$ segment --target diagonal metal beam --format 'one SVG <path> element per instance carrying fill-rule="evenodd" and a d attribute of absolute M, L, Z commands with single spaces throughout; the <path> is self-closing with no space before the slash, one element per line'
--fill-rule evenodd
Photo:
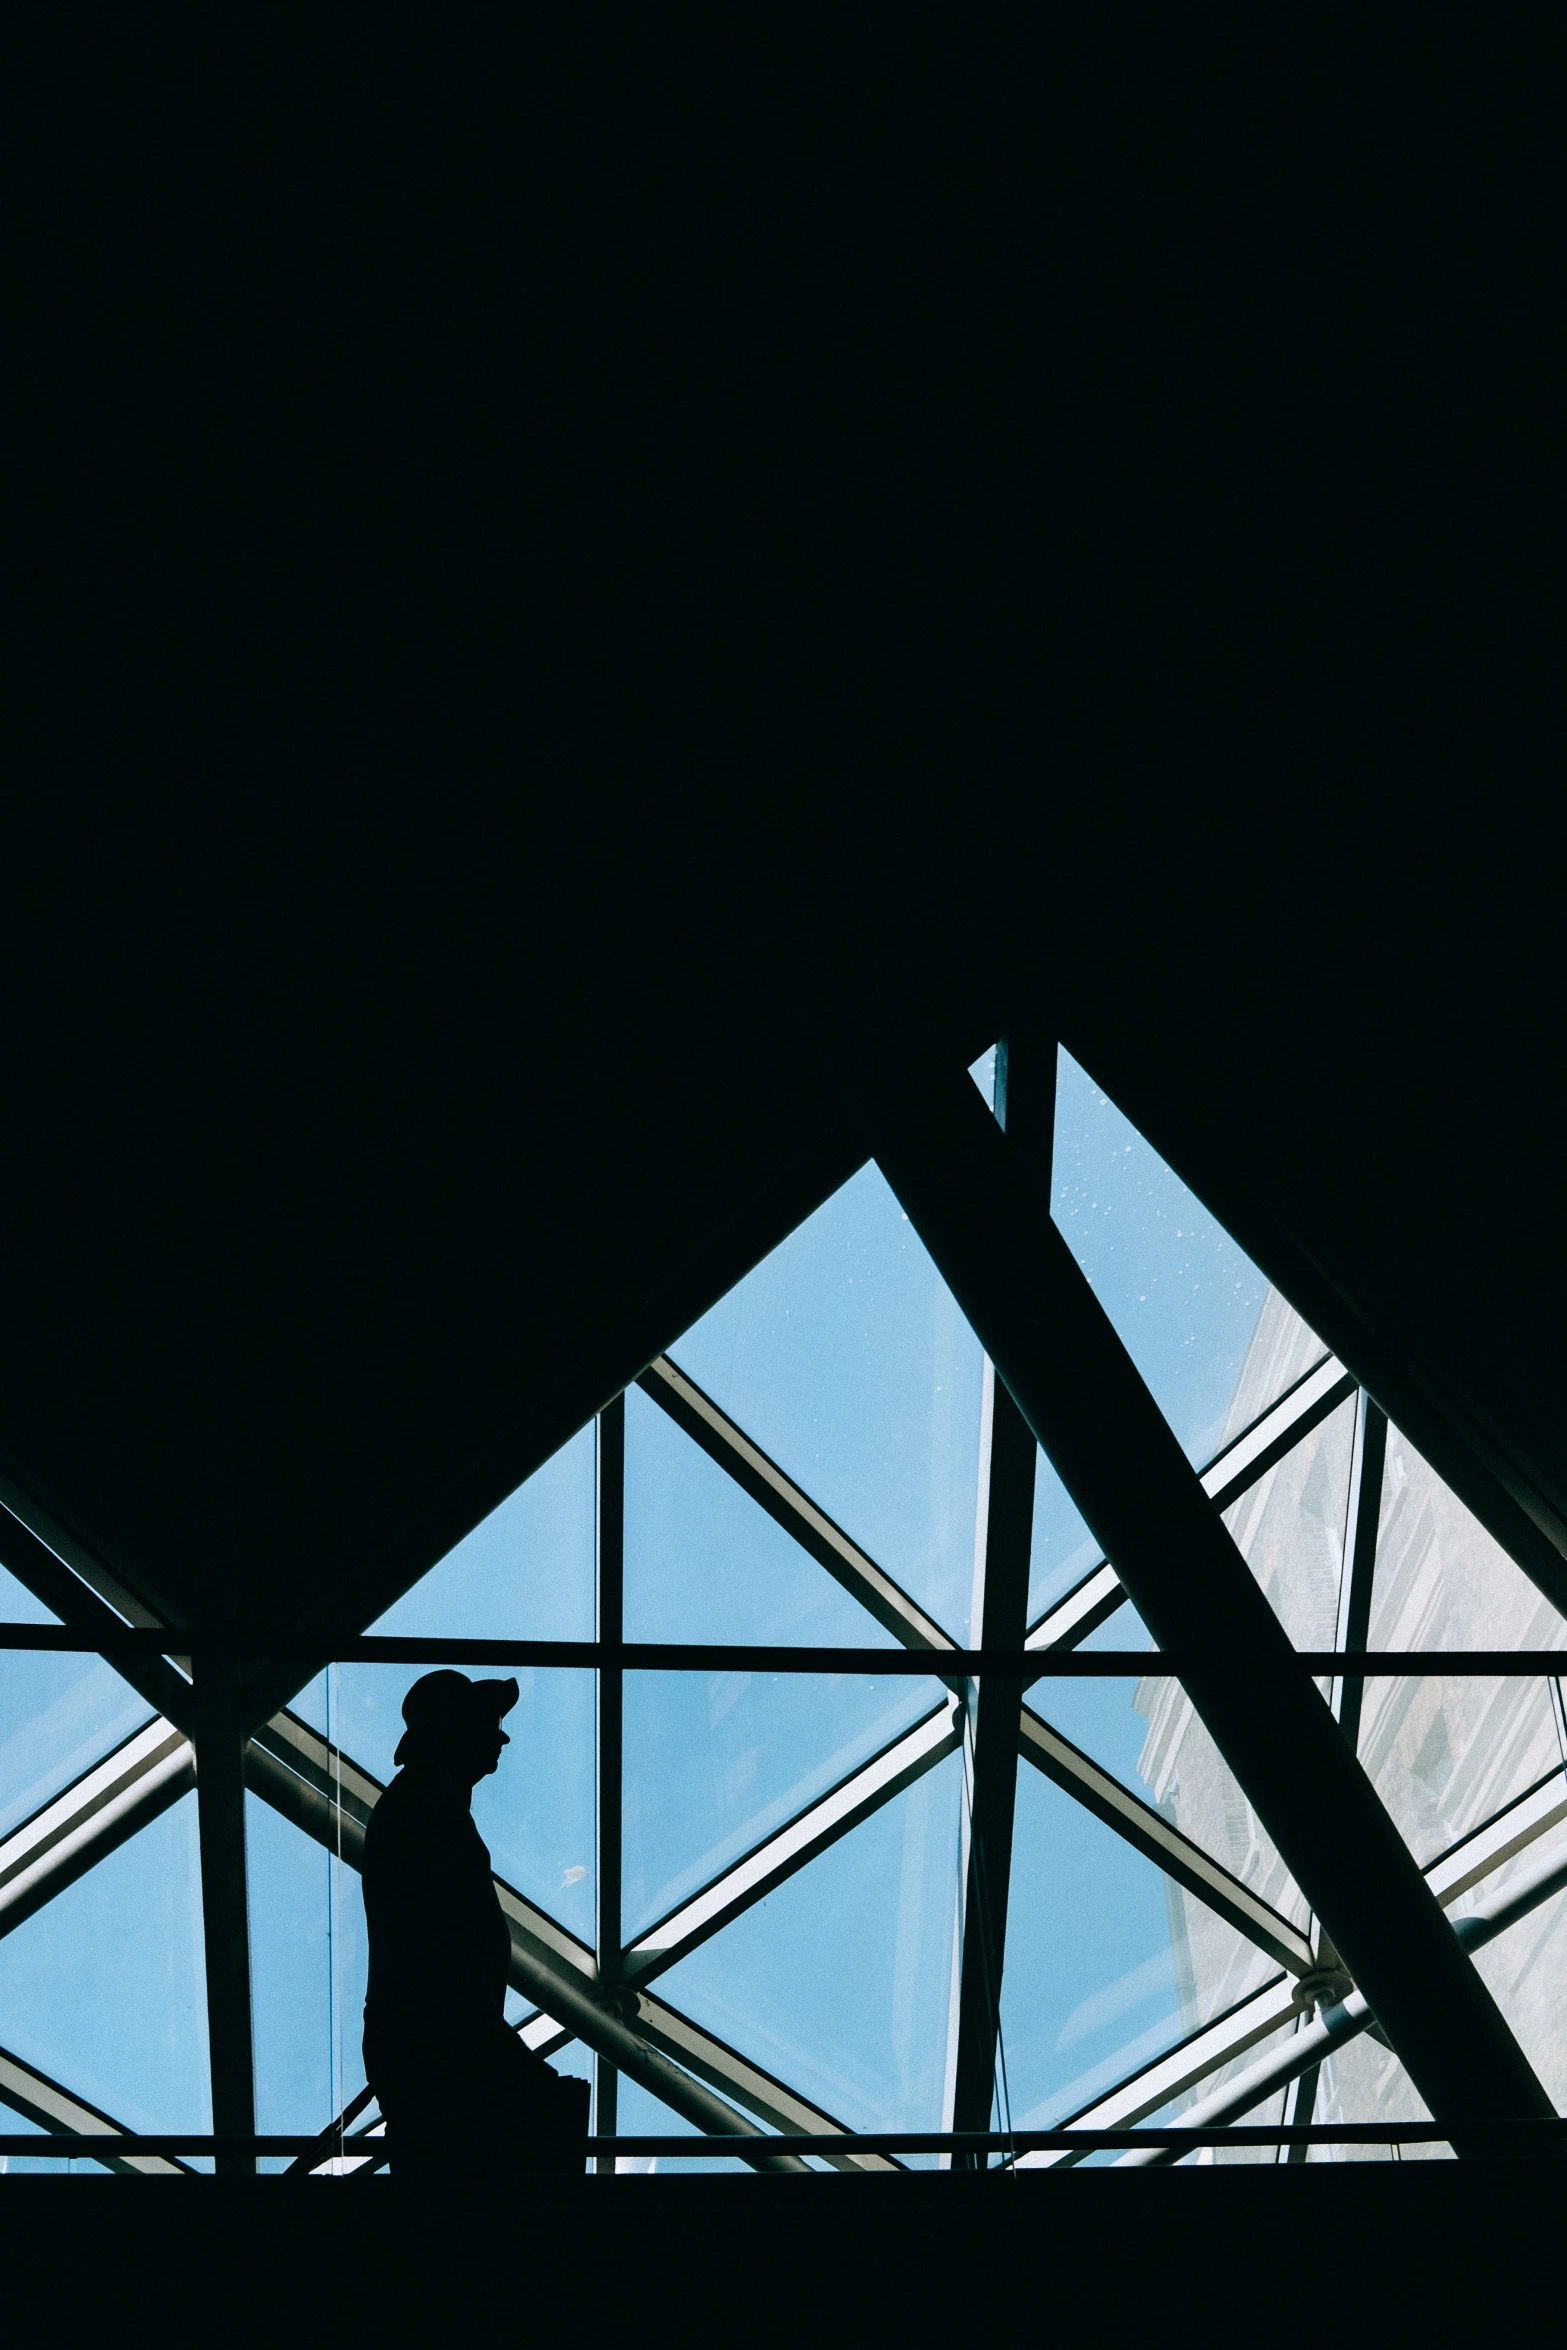
<path fill-rule="evenodd" d="M 1264 2058 L 1179 2116 L 1175 2126 L 1196 2129 L 1217 2127 L 1236 2120 L 1285 2087 L 1314 2071 L 1331 2052 L 1366 2030 L 1375 2030 L 1377 2020 L 1363 1994 L 1354 1990 L 1341 2002 L 1329 2006 L 1284 2048 Z M 1567 1887 L 1567 1850 L 1558 1848 L 1542 1858 L 1521 1882 L 1483 1902 L 1458 1922 L 1455 1932 L 1467 1951 L 1485 1946 Z M 1161 2166 L 1180 2159 L 1177 2149 L 1137 2150 L 1118 2159 L 1129 2167 Z"/>
<path fill-rule="evenodd" d="M 963 1071 L 931 1076 L 919 1092 L 887 1093 L 878 1107 L 877 1158 L 930 1253 L 1161 1647 L 1215 1660 L 1215 1671 L 1188 1673 L 1187 1692 L 1313 1910 L 1321 1917 L 1426 2101 L 1461 2150 L 1482 2150 L 1487 2122 L 1553 2114 L 1550 2101 L 1357 1762 L 1059 1232 L 1009 1160 L 1005 1141 Z"/>
<path fill-rule="evenodd" d="M 0 1502 L 0 1563 L 66 1625 L 110 1643 L 130 1625 L 145 1629 L 155 1628 L 157 1619 L 124 1594 L 124 1613 L 118 1611 L 4 1502 Z M 152 1653 L 114 1652 L 114 1669 L 161 1714 L 188 1732 L 194 1719 L 191 1683 L 164 1658 Z M 13 1502 L 21 1503 L 13 1488 L 7 1488 Z"/>
<path fill-rule="evenodd" d="M 1138 1798 L 1031 1709 L 1023 1707 L 1019 1743 L 1023 1756 L 1045 1776 L 1273 1959 L 1298 1976 L 1310 1973 L 1317 1963 L 1310 1938 L 1150 1805 Z"/>
<path fill-rule="evenodd" d="M 623 1979 L 638 1986 L 684 1957 L 961 1746 L 963 1732 L 960 1700 L 952 1696 L 715 1880 L 637 1938 L 623 1955 Z"/>
<path fill-rule="evenodd" d="M 195 1786 L 195 1755 L 189 1739 L 169 1722 L 160 1718 L 137 1731 L 0 1842 L 0 1937 L 10 1932 Z"/>
<path fill-rule="evenodd" d="M 1131 2126 L 1228 2065 L 1312 2004 L 1301 1984 L 1284 1978 L 1268 1983 L 1171 2050 L 1066 2119 L 1062 2126 L 1101 2128 Z M 1562 1768 L 1515 1800 L 1425 1869 L 1426 1880 L 1444 1909 L 1567 1821 L 1567 1769 Z M 1550 1896 L 1567 1866 L 1567 1848 L 1558 1848 L 1531 1870 L 1521 1886 L 1485 1905 L 1499 1932 Z M 1297 2076 L 1294 2065 L 1305 2070 L 1336 2042 L 1327 2042 L 1313 2055 L 1311 2046 L 1297 2041 L 1258 2065 L 1256 2092 L 1227 2116 L 1234 2119 Z M 1371 2028 L 1374 2018 L 1358 1996 L 1335 2012 L 1353 2019 L 1357 2030 Z M 1019 2167 L 1060 2164 L 1080 2157 L 1040 2153 L 1020 2158 Z M 1465 1919 L 1457 1929 L 1466 1942 L 1475 1931 Z M 1229 2100 L 1230 2086 L 1214 2095 Z M 1353 2036 L 1336 2026 L 1339 2037 Z"/>
<path fill-rule="evenodd" d="M 948 1634 L 746 1435 L 676 1364 L 661 1354 L 637 1382 L 643 1391 L 898 1641 L 909 1648 L 948 1649 L 955 1645 Z"/>
<path fill-rule="evenodd" d="M 178 2175 L 188 2173 L 189 2166 L 172 2158 L 153 2155 L 115 2155 L 106 2143 L 124 2134 L 124 2126 L 8 2050 L 0 2049 L 0 2102 L 49 2134 L 39 2142 L 38 2155 L 84 2157 L 116 2172 L 128 2175 Z"/>
<path fill-rule="evenodd" d="M 1217 1509 L 1226 1509 L 1255 1485 L 1296 1445 L 1356 1391 L 1353 1377 L 1330 1355 L 1308 1372 L 1200 1472 L 1200 1485 Z M 1026 1646 L 1032 1649 L 1071 1648 L 1080 1644 L 1115 1612 L 1127 1596 L 1117 1572 L 1102 1559 L 1068 1592 L 1050 1606 L 1027 1633 Z"/>

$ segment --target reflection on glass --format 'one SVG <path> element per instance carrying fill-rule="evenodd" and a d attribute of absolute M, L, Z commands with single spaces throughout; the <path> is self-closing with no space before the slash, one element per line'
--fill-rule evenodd
<path fill-rule="evenodd" d="M 1219 2092 L 1256 2063 L 1281 2052 L 1309 2018 L 1298 2015 L 1157 2111 L 1146 2116 L 1146 2127 L 1174 2125 L 1200 2101 Z M 1278 2147 L 1239 2147 L 1202 2148 L 1180 2158 L 1184 2164 L 1205 2167 L 1214 2164 L 1248 2163 L 1273 2165 L 1281 2158 Z M 1291 2090 L 1284 2090 L 1235 2119 L 1247 2126 L 1277 2124 L 1288 2121 Z"/>
<path fill-rule="evenodd" d="M 1224 1513 L 1224 1521 L 1296 1648 L 1333 1649 L 1335 1642 L 1357 1404 L 1352 1396 L 1313 1430 Z"/>
<path fill-rule="evenodd" d="M 1151 1674 L 1135 1683 L 1118 1679 L 1043 1682 L 1029 1692 L 1029 1705 L 1289 1920 L 1303 1926 L 1308 1913 L 1286 1867 L 1178 1681 Z M 1187 1912 L 1182 1931 L 1195 1954 L 1193 1980 L 1210 1986 L 1210 1992 L 1193 1992 L 1194 2010 L 1211 2016 L 1256 1987 L 1274 1965 L 1193 1898 L 1171 1890 Z M 1119 1615 L 1097 1636 L 1107 1646 L 1123 1644 L 1112 1634 Z"/>
<path fill-rule="evenodd" d="M 1475 1964 L 1557 2111 L 1567 2110 L 1567 1894 L 1558 1894 L 1473 1955 Z M 1504 1894 L 1519 1878 L 1540 1866 L 1549 1852 L 1567 1853 L 1567 1836 L 1559 1828 L 1552 1842 L 1544 1841 L 1520 1854 L 1486 1883 L 1455 1903 L 1450 1914 L 1456 1917 L 1475 1907 L 1481 1899 L 1492 1900 Z"/>
<path fill-rule="evenodd" d="M 497 1874 L 591 1945 L 594 1933 L 594 1821 L 595 1691 L 592 1671 L 518 1667 L 519 1702 L 503 1723 L 510 1740 L 495 1774 L 478 1782 L 472 1812 Z M 402 1697 L 420 1674 L 419 1666 L 333 1665 L 323 1679 L 296 1701 L 296 1711 L 373 1777 L 387 1784 L 395 1773 L 394 1753 L 403 1732 Z"/>
<path fill-rule="evenodd" d="M 967 1635 L 973 1576 L 982 1377 L 981 1349 L 892 1193 L 874 1166 L 865 1167 L 675 1344 L 670 1353 L 691 1378 L 960 1643 Z"/>
<path fill-rule="evenodd" d="M 1058 1056 L 1052 1214 L 1189 1458 L 1203 1463 L 1219 1448 L 1269 1286 L 1244 1253 L 1064 1049 Z"/>
<path fill-rule="evenodd" d="M 892 1637 L 775 1521 L 653 1403 L 634 1388 L 626 1396 L 625 1630 L 628 1640 L 867 1646 L 892 1646 Z"/>
<path fill-rule="evenodd" d="M 932 1709 L 942 1696 L 938 1684 L 923 1678 L 734 1673 L 710 1674 L 632 1672 L 625 1677 L 624 1720 L 623 1914 L 628 1938 L 663 1916 L 835 1785 Z"/>
<path fill-rule="evenodd" d="M 97 1656 L 0 1650 L 0 1836 L 22 1823 L 154 1715 L 146 1700 Z M 4 1570 L 0 1568 L 0 1618 L 20 1623 L 55 1623 L 59 1620 Z"/>
<path fill-rule="evenodd" d="M 1040 1774 L 1025 1767 L 1019 1773 L 1002 2006 L 1003 2047 L 1013 2127 L 1047 2127 L 1070 2116 L 1182 2039 L 1231 2002 L 1233 1981 L 1250 1988 L 1278 1973 L 1277 1965 L 1185 1894 L 1156 1867 Z"/>
<path fill-rule="evenodd" d="M 53 2079 L 133 2130 L 207 2132 L 211 2129 L 196 1799 L 189 1793 L 0 1941 L 0 2002 L 6 2046 Z"/>
<path fill-rule="evenodd" d="M 591 1639 L 594 1634 L 595 1523 L 595 1430 L 590 1423 L 475 1528 L 369 1628 L 375 1633 L 420 1636 L 532 1639 Z"/>
<path fill-rule="evenodd" d="M 659 1994 L 851 2128 L 927 2130 L 941 2128 L 959 1846 L 960 1758 L 953 1755 L 660 1979 Z"/>
<path fill-rule="evenodd" d="M 1363 2033 L 1326 2057 L 1320 2074 L 1314 2119 L 1321 2123 L 1365 2124 L 1426 2121 L 1431 2117 L 1398 2057 L 1368 2033 Z M 1395 2152 L 1391 2145 L 1367 2144 L 1312 2146 L 1308 2161 L 1385 2161 Z M 1400 2146 L 1395 2157 L 1401 2160 L 1451 2159 L 1450 2147 L 1438 2142 Z"/>
<path fill-rule="evenodd" d="M 1028 1607 L 1030 1625 L 1068 1593 L 1099 1562 L 1102 1553 L 1049 1459 L 1041 1449 L 1036 1457 Z"/>
<path fill-rule="evenodd" d="M 1361 1759 L 1419 1860 L 1428 1862 L 1564 1759 L 1548 1680 L 1503 1681 L 1433 1675 L 1421 1680 L 1374 1679 L 1366 1685 L 1360 1740 Z M 1369 1640 L 1372 1648 L 1561 1648 L 1567 1641 L 1567 1626 L 1398 1430 L 1389 1428 Z"/>

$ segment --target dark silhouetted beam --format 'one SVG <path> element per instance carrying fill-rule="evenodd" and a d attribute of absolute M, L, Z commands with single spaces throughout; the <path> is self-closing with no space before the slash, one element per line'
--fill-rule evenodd
<path fill-rule="evenodd" d="M 233 1673 L 225 1664 L 197 1659 L 194 1685 L 197 1764 L 197 1787 L 213 2130 L 219 2138 L 249 2138 L 255 2134 L 255 2118 L 244 1799 L 244 1743 L 236 1710 Z M 252 2172 L 254 2157 L 232 2152 L 219 2157 L 220 2167 Z"/>
<path fill-rule="evenodd" d="M 1418 1870 L 1048 1213 L 1049 1203 L 1022 1180 L 1000 1131 L 962 1070 L 886 1094 L 874 1106 L 879 1164 L 1161 1649 L 1181 1653 L 1188 1694 L 1307 1899 L 1327 1928 L 1429 2107 L 1462 2152 L 1487 2150 L 1487 2122 L 1552 2114 L 1550 2101 Z"/>

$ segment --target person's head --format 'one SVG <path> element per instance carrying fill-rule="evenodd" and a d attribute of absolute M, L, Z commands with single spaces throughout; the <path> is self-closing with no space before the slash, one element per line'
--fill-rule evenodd
<path fill-rule="evenodd" d="M 516 1703 L 520 1692 L 515 1679 L 474 1682 L 456 1670 L 441 1669 L 422 1676 L 406 1693 L 402 1709 L 406 1730 L 394 1757 L 397 1765 L 435 1766 L 471 1785 L 495 1770 L 508 1739 L 500 1720 Z"/>

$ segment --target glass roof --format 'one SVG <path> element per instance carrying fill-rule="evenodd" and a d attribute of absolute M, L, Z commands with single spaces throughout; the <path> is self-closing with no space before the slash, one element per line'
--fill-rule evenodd
<path fill-rule="evenodd" d="M 555 2020 L 533 1974 L 514 1969 L 506 2019 L 560 2068 L 594 2078 L 600 2129 L 693 2136 L 697 2082 L 766 2131 L 951 2130 L 973 2044 L 995 2048 L 980 2094 L 998 2131 L 1202 2117 L 1240 2095 L 1246 2119 L 1301 2118 L 1287 2074 L 1335 1957 L 1184 1685 L 1166 1670 L 1047 1457 L 1036 1461 L 1027 1615 L 1040 1643 L 1140 1653 L 1147 1664 L 1106 1678 L 1044 1676 L 997 1739 L 984 1684 L 939 1672 L 940 1648 L 967 1644 L 990 1566 L 984 1354 L 882 1174 L 866 1166 L 651 1365 L 617 1412 L 586 1426 L 366 1629 L 411 1639 L 593 1640 L 600 1611 L 600 1478 L 623 1464 L 623 1637 L 634 1642 L 865 1649 L 860 1671 L 520 1665 L 508 1750 L 473 1807 L 514 1933 L 564 1983 L 593 1984 L 680 2071 L 667 2103 Z M 1381 1678 L 1366 1685 L 1357 1742 L 1369 1779 L 1443 1902 L 1478 1920 L 1567 1850 L 1567 1720 L 1549 1664 L 1567 1625 L 1394 1427 L 1379 1489 L 1358 1495 L 1357 1452 L 1374 1405 L 1088 1074 L 1059 1056 L 1050 1211 L 1293 1644 L 1329 1650 L 1344 1618 L 1357 1527 L 1372 1530 L 1371 1646 L 1540 1649 L 1538 1678 Z M 182 1739 L 100 1659 L 0 1649 L 0 2053 L 131 2130 L 210 2126 L 197 1815 Z M 265 1732 L 326 1802 L 289 1806 L 262 1777 L 245 1800 L 257 2127 L 317 2133 L 346 2111 L 374 2132 L 359 2043 L 367 1959 L 356 1840 L 394 1765 L 412 1664 L 348 1662 L 321 1670 Z M 1567 2097 L 1567 1893 L 1542 1893 L 1476 1960 L 1552 2096 Z M 1318 2121 L 1400 2121 L 1424 2112 L 1397 2057 L 1363 2032 L 1323 2061 L 1311 2111 Z M 974 1874 L 976 1772 L 1010 1819 L 1003 1901 Z M 150 1790 L 126 1840 L 91 1845 L 108 1786 Z M 28 1887 L 67 1832 L 87 1839 L 80 1872 Z M 30 1592 L 0 1571 L 0 1606 L 13 1624 L 52 1620 Z M 621 2168 L 736 2168 L 734 2156 L 622 2156 Z M 608 1722 L 622 1733 L 618 1806 L 597 1783 Z M 932 1651 L 930 1674 L 894 1674 L 877 1663 L 902 1644 Z M 983 1914 L 1001 1942 L 966 1967 Z M 997 1063 L 984 1055 L 973 1076 L 990 1101 Z M 3 2074 L 19 2129 L 33 2108 Z"/>

